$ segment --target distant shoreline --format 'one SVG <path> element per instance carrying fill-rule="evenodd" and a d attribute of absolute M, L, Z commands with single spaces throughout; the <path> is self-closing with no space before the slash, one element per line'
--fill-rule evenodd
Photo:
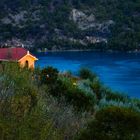
<path fill-rule="evenodd" d="M 140 53 L 140 51 L 135 51 L 137 50 L 131 51 L 121 51 L 107 50 L 102 51 L 100 50 L 95 50 L 91 49 L 83 50 L 71 49 L 73 50 L 51 50 L 41 51 L 37 51 L 35 52 L 40 53 L 53 52 L 91 52 L 89 51 L 94 52 L 103 52 L 114 53 L 118 53 L 122 52 L 127 53 Z"/>

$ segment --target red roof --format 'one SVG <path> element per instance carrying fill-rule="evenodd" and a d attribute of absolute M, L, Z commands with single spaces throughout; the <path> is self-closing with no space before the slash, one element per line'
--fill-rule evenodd
<path fill-rule="evenodd" d="M 0 60 L 5 61 L 18 61 L 19 60 L 27 54 L 27 50 L 23 48 L 0 48 Z"/>

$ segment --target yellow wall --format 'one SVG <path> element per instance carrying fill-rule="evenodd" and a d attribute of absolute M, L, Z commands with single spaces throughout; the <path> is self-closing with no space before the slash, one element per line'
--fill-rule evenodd
<path fill-rule="evenodd" d="M 29 68 L 33 69 L 35 65 L 35 59 L 29 55 L 24 56 L 20 61 L 19 59 L 19 65 L 20 63 L 21 67 L 24 67 L 26 65 L 26 61 L 28 61 L 28 68 Z"/>

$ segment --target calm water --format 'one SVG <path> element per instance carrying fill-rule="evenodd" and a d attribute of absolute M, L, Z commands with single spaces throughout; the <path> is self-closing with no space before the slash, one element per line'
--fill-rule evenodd
<path fill-rule="evenodd" d="M 39 67 L 52 66 L 57 68 L 61 71 L 66 71 L 70 70 L 74 73 L 81 67 L 87 67 L 91 69 L 97 73 L 104 84 L 110 87 L 114 90 L 124 92 L 131 96 L 132 97 L 139 97 L 140 99 L 140 54 L 136 54 L 132 53 L 131 54 L 127 53 L 111 53 L 91 52 L 50 52 L 45 54 L 43 53 L 37 54 L 39 61 L 35 64 L 41 66 Z"/>

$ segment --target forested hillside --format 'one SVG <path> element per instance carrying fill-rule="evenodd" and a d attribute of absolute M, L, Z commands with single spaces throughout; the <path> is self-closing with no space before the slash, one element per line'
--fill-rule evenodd
<path fill-rule="evenodd" d="M 46 48 L 50 50 L 67 50 L 74 49 L 78 50 L 83 49 L 89 49 L 110 50 L 133 51 L 140 50 L 140 0 L 12 0 L 0 0 L 0 40 L 1 44 L 8 41 L 15 40 L 24 43 L 26 47 L 36 50 Z"/>

